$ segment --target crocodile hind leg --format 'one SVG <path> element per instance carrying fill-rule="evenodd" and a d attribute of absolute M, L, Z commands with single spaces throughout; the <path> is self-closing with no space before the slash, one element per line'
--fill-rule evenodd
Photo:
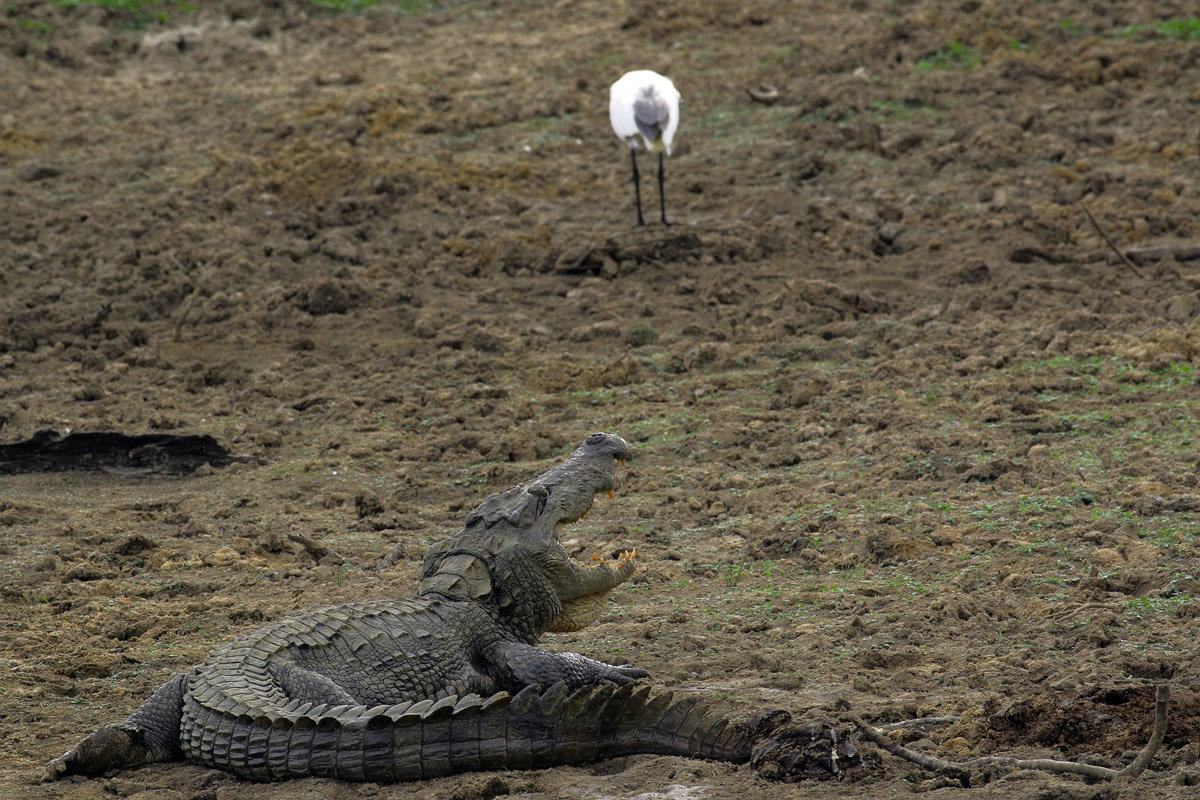
<path fill-rule="evenodd" d="M 151 762 L 182 759 L 179 737 L 186 674 L 180 674 L 159 688 L 148 700 L 123 722 L 107 725 L 93 732 L 82 740 L 72 749 L 47 765 L 46 778 L 52 780 L 75 774 L 91 776 L 98 776 L 114 770 L 139 766 Z"/>
<path fill-rule="evenodd" d="M 341 704 L 356 705 L 359 701 L 331 679 L 313 670 L 286 662 L 281 659 L 271 661 L 269 669 L 271 675 L 289 699 L 315 703 L 334 705 Z"/>

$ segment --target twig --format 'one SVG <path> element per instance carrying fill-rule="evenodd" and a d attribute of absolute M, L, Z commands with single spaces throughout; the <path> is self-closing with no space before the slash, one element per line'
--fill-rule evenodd
<path fill-rule="evenodd" d="M 1146 769 L 1162 744 L 1167 727 L 1170 690 L 1167 684 L 1157 686 L 1154 726 L 1150 739 L 1134 760 L 1126 768 L 1119 770 L 1078 762 L 1049 759 L 1019 759 L 1011 757 L 981 757 L 962 762 L 951 762 L 913 751 L 887 738 L 877 729 L 856 717 L 851 717 L 850 721 L 859 728 L 868 739 L 882 749 L 931 771 L 957 776 L 967 775 L 972 769 L 984 767 L 1009 767 L 1015 769 L 1042 770 L 1057 774 L 1077 774 L 1096 780 L 1108 781 L 1135 777 Z"/>
<path fill-rule="evenodd" d="M 873 743 L 880 748 L 898 757 L 909 761 L 930 771 L 960 775 L 968 771 L 965 766 L 922 754 L 909 749 L 886 737 L 877 729 L 855 716 L 850 716 L 849 721 L 854 725 Z"/>
<path fill-rule="evenodd" d="M 192 308 L 199 291 L 197 287 L 182 301 L 173 332 L 173 341 L 177 342 L 181 341 L 181 332 L 188 315 Z"/>
<path fill-rule="evenodd" d="M 1200 259 L 1200 246 L 1192 245 L 1155 245 L 1143 247 L 1127 249 L 1126 254 L 1130 259 L 1136 262 L 1142 262 L 1162 260 L 1173 258 L 1177 261 L 1182 261 Z"/>
<path fill-rule="evenodd" d="M 910 719 L 882 725 L 878 728 L 885 730 L 892 730 L 910 728 L 918 728 L 933 725 L 941 725 L 952 724 L 959 721 L 960 717 L 956 716 L 941 716 L 939 717 L 927 717 Z"/>
<path fill-rule="evenodd" d="M 1144 277 L 1138 268 L 1126 254 L 1122 252 L 1105 230 L 1100 225 L 1086 204 L 1081 200 L 1079 204 L 1095 229 L 1113 251 L 1134 273 L 1140 277 Z"/>

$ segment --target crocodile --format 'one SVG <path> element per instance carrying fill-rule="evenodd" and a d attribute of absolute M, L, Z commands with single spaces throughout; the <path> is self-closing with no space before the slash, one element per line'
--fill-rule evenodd
<path fill-rule="evenodd" d="M 598 433 L 588 436 L 567 460 L 534 479 L 489 496 L 467 516 L 463 529 L 426 552 L 416 595 L 408 600 L 378 599 L 323 606 L 265 624 L 214 650 L 202 664 L 167 681 L 124 721 L 103 726 L 46 766 L 49 781 L 71 775 L 98 776 L 155 762 L 184 760 L 261 782 L 310 776 L 381 782 L 421 779 L 474 770 L 546 767 L 637 753 L 669 754 L 738 762 L 771 762 L 769 773 L 835 772 L 853 762 L 854 750 L 825 725 L 810 730 L 791 725 L 788 747 L 787 712 L 772 712 L 741 723 L 711 710 L 696 697 L 650 691 L 647 671 L 626 664 L 612 665 L 572 652 L 555 653 L 536 646 L 542 633 L 580 630 L 600 616 L 606 596 L 635 572 L 636 549 L 584 564 L 568 556 L 557 529 L 586 515 L 599 492 L 613 493 L 616 465 L 629 457 L 630 446 L 616 434 Z M 798 758 L 794 752 L 798 741 L 816 746 L 815 758 Z"/>

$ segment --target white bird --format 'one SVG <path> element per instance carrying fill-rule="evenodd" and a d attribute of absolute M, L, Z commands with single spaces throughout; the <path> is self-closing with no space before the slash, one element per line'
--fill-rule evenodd
<path fill-rule="evenodd" d="M 639 147 L 659 154 L 658 178 L 661 218 L 664 225 L 669 225 L 665 211 L 663 154 L 670 155 L 672 141 L 678 125 L 680 95 L 671 80 L 651 70 L 635 70 L 627 73 L 613 84 L 610 91 L 610 121 L 617 136 L 630 146 L 632 170 L 637 210 L 637 225 L 644 225 L 640 195 L 640 184 L 636 153 Z"/>

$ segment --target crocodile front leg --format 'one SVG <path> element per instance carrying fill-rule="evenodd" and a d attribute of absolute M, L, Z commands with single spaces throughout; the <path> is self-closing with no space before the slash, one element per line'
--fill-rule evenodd
<path fill-rule="evenodd" d="M 503 641 L 493 645 L 483 654 L 488 672 L 502 689 L 515 693 L 530 685 L 546 687 L 562 681 L 571 689 L 603 683 L 628 684 L 650 676 L 647 671 L 627 664 L 615 666 L 575 653 L 554 653 L 523 643 Z"/>

